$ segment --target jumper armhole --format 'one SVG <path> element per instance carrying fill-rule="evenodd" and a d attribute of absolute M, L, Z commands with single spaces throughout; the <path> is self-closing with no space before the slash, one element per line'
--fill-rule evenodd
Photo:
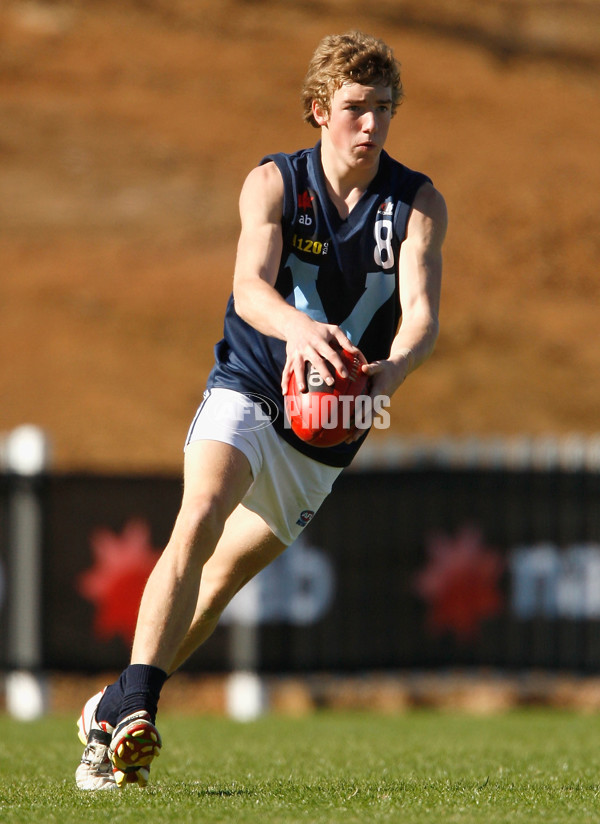
<path fill-rule="evenodd" d="M 297 201 L 296 188 L 296 181 L 290 165 L 288 157 L 283 153 L 277 153 L 263 157 L 259 165 L 262 165 L 270 161 L 274 162 L 282 175 L 284 187 L 283 213 L 282 215 L 284 223 L 288 225 L 292 225 L 294 221 Z"/>

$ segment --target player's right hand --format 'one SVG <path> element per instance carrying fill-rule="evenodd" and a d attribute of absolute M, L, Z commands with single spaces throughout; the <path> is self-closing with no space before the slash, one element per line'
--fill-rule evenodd
<path fill-rule="evenodd" d="M 340 328 L 334 324 L 328 324 L 313 320 L 303 313 L 298 311 L 299 317 L 290 324 L 286 336 L 286 361 L 282 374 L 281 386 L 284 395 L 287 390 L 291 374 L 294 373 L 299 391 L 306 391 L 305 366 L 307 361 L 311 363 L 328 385 L 333 385 L 334 377 L 329 364 L 343 376 L 347 377 L 347 370 L 339 354 L 340 348 L 352 352 L 359 351 Z"/>

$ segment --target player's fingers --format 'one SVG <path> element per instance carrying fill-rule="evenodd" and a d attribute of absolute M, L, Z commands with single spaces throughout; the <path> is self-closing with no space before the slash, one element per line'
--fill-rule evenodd
<path fill-rule="evenodd" d="M 328 384 L 331 385 L 334 383 L 334 377 L 332 376 L 331 367 L 343 378 L 348 377 L 348 370 L 337 349 L 332 348 L 329 352 L 325 353 L 325 359 L 322 358 L 321 361 L 327 371 L 328 375 L 333 379 L 329 381 L 326 376 L 318 366 L 314 362 L 315 367 L 319 369 L 319 371 Z"/>
<path fill-rule="evenodd" d="M 368 363 L 365 361 L 361 366 L 362 371 L 369 376 L 373 376 L 377 374 L 383 370 L 383 361 L 375 361 Z"/>
<path fill-rule="evenodd" d="M 332 349 L 331 354 L 327 353 L 327 359 L 315 351 L 314 355 L 310 357 L 310 362 L 313 367 L 319 374 L 328 386 L 332 386 L 335 382 L 335 378 L 331 371 L 330 364 L 342 374 L 340 367 L 345 369 L 344 365 L 336 351 Z"/>
<path fill-rule="evenodd" d="M 292 375 L 295 374 L 297 387 L 299 391 L 304 391 L 304 376 L 303 359 L 296 357 L 288 356 L 284 365 L 282 372 L 281 383 L 282 391 L 284 395 L 287 393 Z"/>
<path fill-rule="evenodd" d="M 359 350 L 338 326 L 332 326 L 331 329 L 333 336 L 340 347 L 351 353 L 359 353 L 362 355 Z"/>
<path fill-rule="evenodd" d="M 307 389 L 305 377 L 305 369 L 304 362 L 299 363 L 293 368 L 293 372 L 295 376 L 296 382 L 297 387 L 299 392 L 303 392 Z"/>
<path fill-rule="evenodd" d="M 375 361 L 369 363 L 365 362 L 361 367 L 363 374 L 367 375 L 368 379 L 366 390 L 366 394 L 370 395 L 373 398 L 383 390 L 383 382 L 382 380 L 384 369 L 382 361 Z"/>
<path fill-rule="evenodd" d="M 329 346 L 327 352 L 322 352 L 329 362 L 343 379 L 348 377 L 348 369 L 346 364 L 342 358 L 340 353 L 342 349 L 358 356 L 359 360 L 366 363 L 366 359 L 361 351 L 349 341 L 349 340 L 337 326 L 332 328 L 339 333 L 340 338 L 335 337 L 335 342 L 340 344 L 341 349 L 336 346 Z"/>

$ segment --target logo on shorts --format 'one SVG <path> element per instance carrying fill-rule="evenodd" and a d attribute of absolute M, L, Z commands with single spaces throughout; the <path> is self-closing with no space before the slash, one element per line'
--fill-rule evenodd
<path fill-rule="evenodd" d="M 228 390 L 224 395 L 214 395 L 214 403 L 212 407 L 212 413 L 215 420 L 220 423 L 235 422 L 237 431 L 250 431 L 259 430 L 271 425 L 279 415 L 279 411 L 274 401 L 267 397 L 253 392 L 233 393 Z"/>
<path fill-rule="evenodd" d="M 312 519 L 315 513 L 311 510 L 305 510 L 300 513 L 299 518 L 296 523 L 301 527 L 305 527 Z"/>

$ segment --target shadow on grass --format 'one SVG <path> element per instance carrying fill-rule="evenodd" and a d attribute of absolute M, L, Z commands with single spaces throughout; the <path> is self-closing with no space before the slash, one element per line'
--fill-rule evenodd
<path fill-rule="evenodd" d="M 221 797 L 225 798 L 234 797 L 251 797 L 254 793 L 250 790 L 241 788 L 235 789 L 221 789 L 213 787 L 209 787 L 198 791 L 198 796 L 211 797 Z"/>

